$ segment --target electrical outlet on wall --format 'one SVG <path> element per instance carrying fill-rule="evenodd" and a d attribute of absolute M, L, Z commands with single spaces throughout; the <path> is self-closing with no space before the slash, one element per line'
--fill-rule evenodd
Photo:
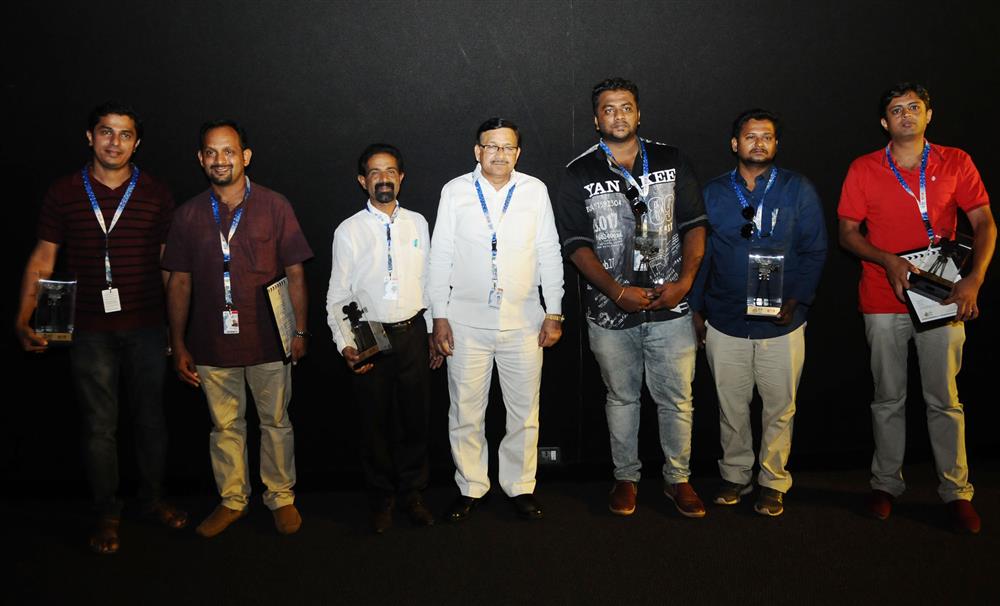
<path fill-rule="evenodd" d="M 561 463 L 561 451 L 560 447 L 538 447 L 538 459 L 541 464 L 556 464 Z"/>

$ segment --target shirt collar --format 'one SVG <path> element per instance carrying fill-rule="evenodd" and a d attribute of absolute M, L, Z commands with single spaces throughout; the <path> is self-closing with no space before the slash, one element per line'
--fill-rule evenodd
<path fill-rule="evenodd" d="M 511 186 L 516 184 L 520 179 L 520 175 L 516 169 L 513 170 L 508 181 L 499 191 L 494 189 L 493 185 L 483 177 L 481 164 L 478 162 L 472 174 L 473 180 L 474 182 L 478 180 L 480 181 L 480 185 L 484 192 L 489 191 L 499 193 L 505 191 Z"/>
<path fill-rule="evenodd" d="M 401 208 L 401 204 L 397 197 L 395 208 L 392 217 L 389 217 L 375 207 L 369 197 L 366 203 L 366 207 L 370 214 L 383 223 L 387 221 L 385 220 L 393 221 L 398 218 Z"/>

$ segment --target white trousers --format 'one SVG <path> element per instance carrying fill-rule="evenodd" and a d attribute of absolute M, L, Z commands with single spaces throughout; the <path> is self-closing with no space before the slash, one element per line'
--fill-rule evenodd
<path fill-rule="evenodd" d="M 241 511 L 247 508 L 250 494 L 246 441 L 246 385 L 250 384 L 260 423 L 260 476 L 267 489 L 263 495 L 264 504 L 272 510 L 294 502 L 295 467 L 293 429 L 287 410 L 291 397 L 291 365 L 279 361 L 244 367 L 216 367 L 200 365 L 196 366 L 207 401 L 213 425 L 209 440 L 211 461 L 215 480 L 224 506 Z"/>
<path fill-rule="evenodd" d="M 751 483 L 754 458 L 749 408 L 755 385 L 762 399 L 762 432 L 759 460 L 758 484 L 786 494 L 792 485 L 792 478 L 786 468 L 791 446 L 796 395 L 805 356 L 804 325 L 783 336 L 765 339 L 736 338 L 712 328 L 709 323 L 706 339 L 706 352 L 717 390 L 720 408 L 720 434 L 723 456 L 719 463 L 720 475 L 727 481 L 741 485 Z"/>
<path fill-rule="evenodd" d="M 488 472 L 488 447 L 485 435 L 485 418 L 494 361 L 497 365 L 506 413 L 506 434 L 499 446 L 499 484 L 508 497 L 534 492 L 537 461 L 539 398 L 543 353 L 538 344 L 539 327 L 500 331 L 476 328 L 451 321 L 455 345 L 453 354 L 447 362 L 450 395 L 449 434 L 452 454 L 456 469 L 455 479 L 462 495 L 479 498 L 486 494 L 490 487 Z"/>
<path fill-rule="evenodd" d="M 957 499 L 972 500 L 974 489 L 969 482 L 964 430 L 964 409 L 958 398 L 956 377 L 961 368 L 962 350 L 965 338 L 964 324 L 958 322 L 918 332 L 908 314 L 864 314 L 866 335 L 871 351 L 871 367 L 874 385 L 874 396 L 871 404 L 875 450 L 872 463 L 871 487 L 897 496 L 903 493 L 905 486 L 901 470 L 905 452 L 908 342 L 912 337 L 916 347 L 929 434 L 939 480 L 938 494 L 946 503 Z"/>

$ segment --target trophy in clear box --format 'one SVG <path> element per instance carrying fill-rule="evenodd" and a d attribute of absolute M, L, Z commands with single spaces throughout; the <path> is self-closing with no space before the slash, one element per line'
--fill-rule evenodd
<path fill-rule="evenodd" d="M 365 293 L 353 294 L 347 299 L 336 303 L 332 308 L 340 312 L 335 316 L 336 322 L 336 328 L 339 332 L 342 342 L 354 346 L 358 353 L 360 359 L 353 367 L 360 366 L 368 360 L 379 354 L 391 352 L 392 348 L 385 330 L 381 323 L 370 318 L 370 312 L 374 309 Z"/>
<path fill-rule="evenodd" d="M 760 249 L 752 248 L 748 256 L 747 304 L 746 316 L 774 317 L 778 315 L 782 305 L 784 254 L 782 250 Z"/>
<path fill-rule="evenodd" d="M 37 280 L 36 306 L 34 317 L 34 331 L 48 341 L 50 345 L 71 345 L 74 328 L 75 308 L 75 302 L 77 283 L 76 279 L 58 279 L 52 277 Z"/>
<path fill-rule="evenodd" d="M 645 203 L 640 203 L 642 212 L 635 212 L 636 218 L 636 224 L 633 242 L 633 285 L 646 288 L 650 288 L 662 284 L 667 280 L 663 272 L 668 245 L 667 233 L 660 230 L 650 220 L 650 213 L 645 211 Z"/>

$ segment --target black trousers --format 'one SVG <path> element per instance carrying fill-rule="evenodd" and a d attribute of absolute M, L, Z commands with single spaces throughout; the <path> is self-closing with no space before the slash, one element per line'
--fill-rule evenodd
<path fill-rule="evenodd" d="M 363 375 L 354 375 L 354 389 L 362 424 L 361 458 L 372 505 L 376 505 L 386 498 L 397 493 L 406 496 L 424 489 L 428 480 L 427 439 L 430 392 L 429 373 L 429 348 L 425 321 L 420 313 L 406 330 L 387 330 L 393 352 L 375 357 L 373 369 Z"/>

